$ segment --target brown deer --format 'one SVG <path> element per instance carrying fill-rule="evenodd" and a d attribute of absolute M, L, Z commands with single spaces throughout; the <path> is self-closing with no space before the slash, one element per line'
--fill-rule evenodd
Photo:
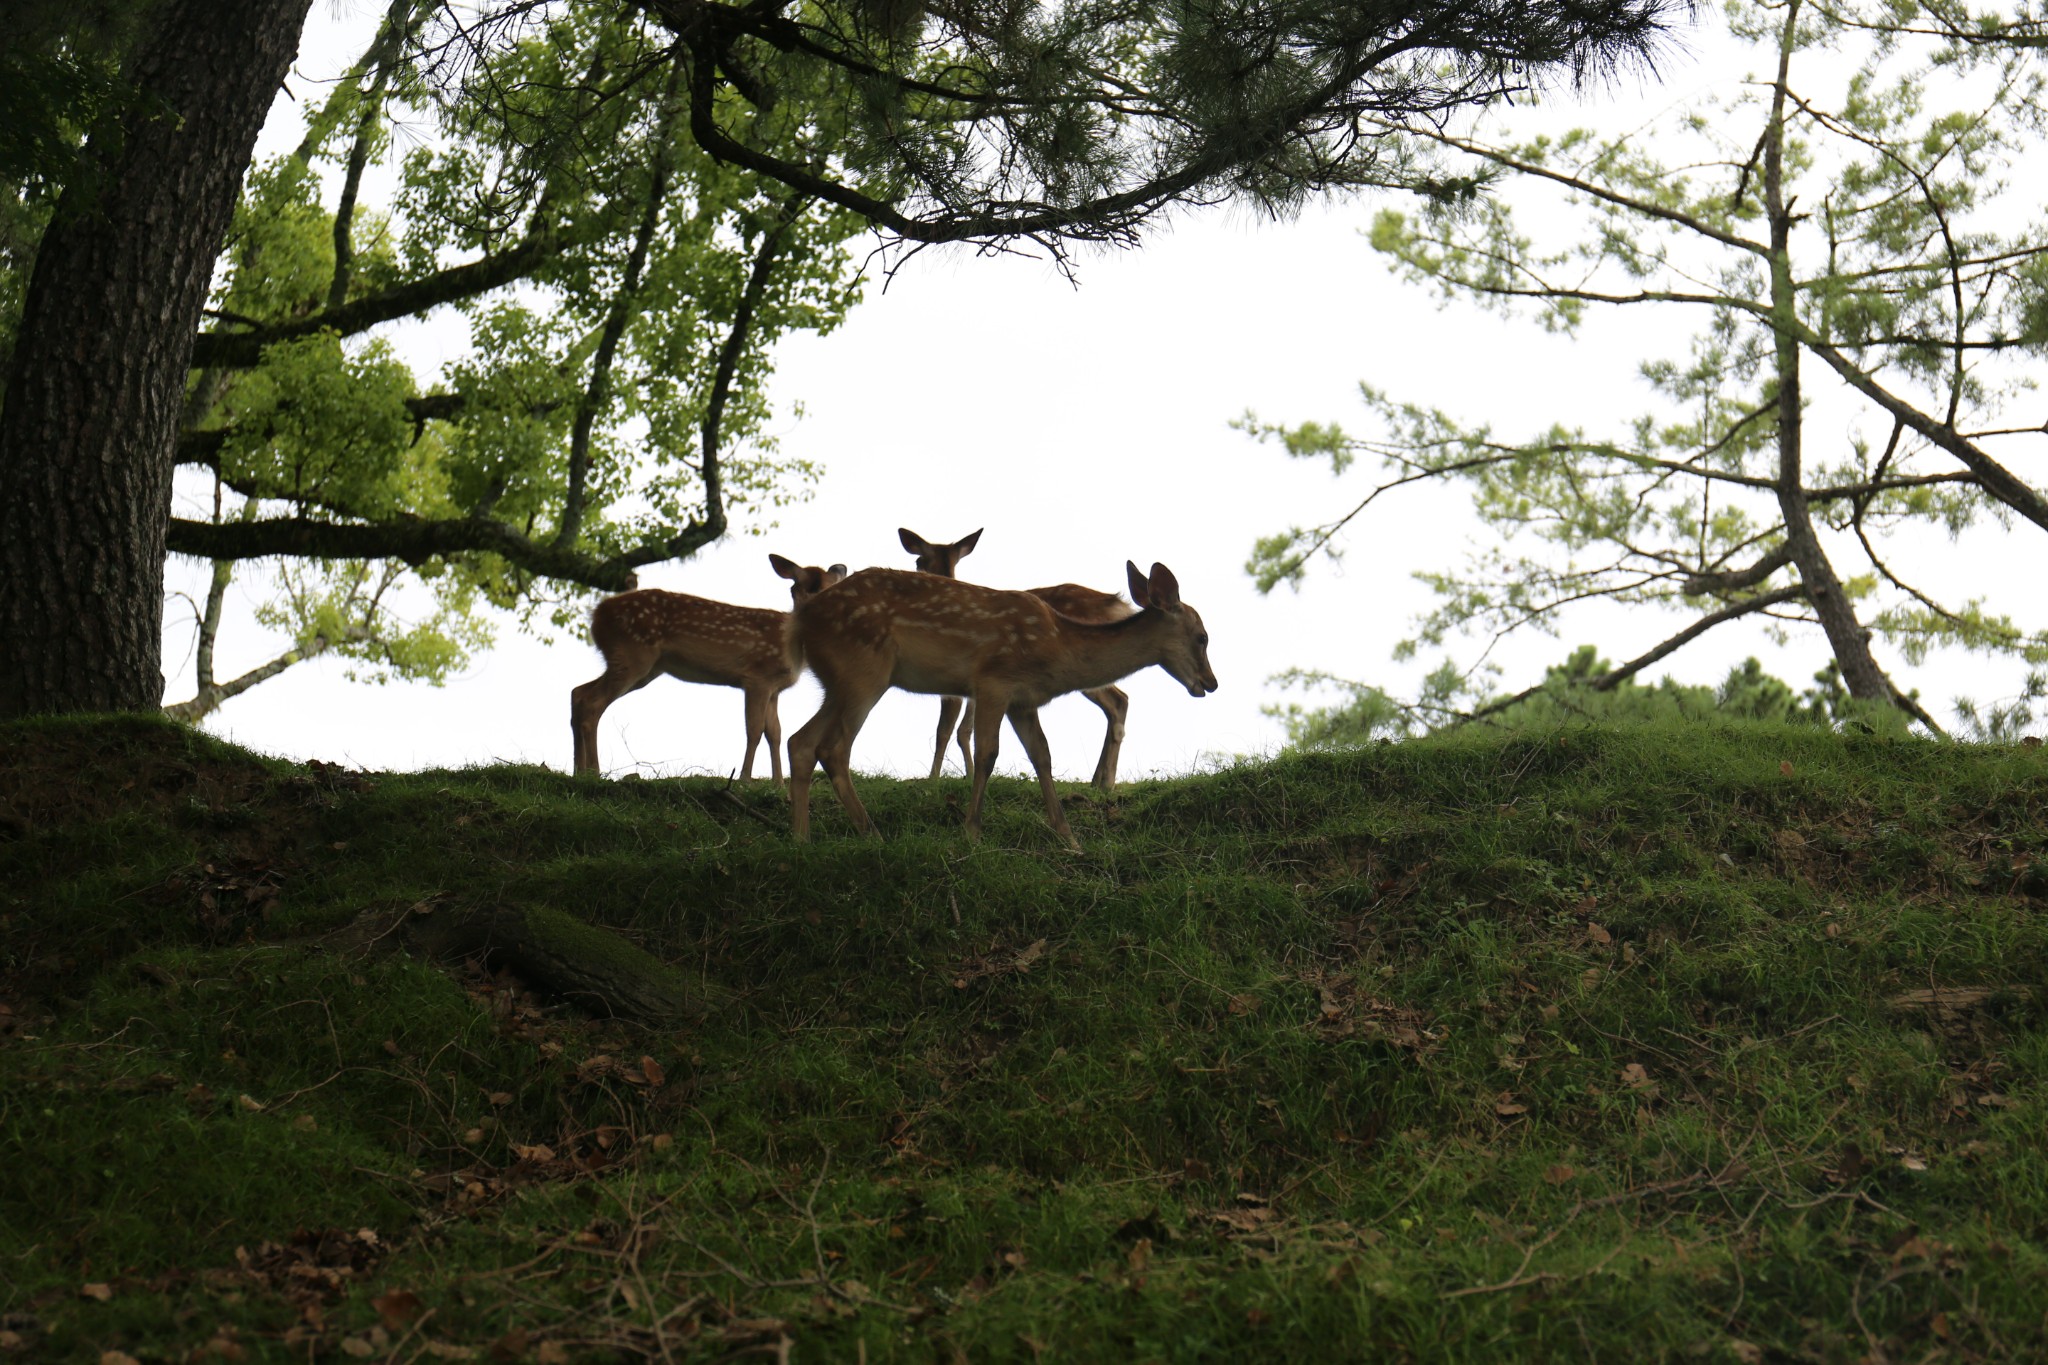
<path fill-rule="evenodd" d="M 1085 622 L 1104 624 L 1130 617 L 1137 610 L 1118 595 L 1068 583 L 1028 590 L 1062 615 Z M 1103 711 L 1107 721 L 1105 741 L 1091 782 L 1106 795 L 1114 791 L 1128 708 L 1128 695 L 1116 686 L 1086 689 L 1081 694 Z M 934 759 L 929 777 L 936 779 L 942 774 L 949 738 L 957 740 L 965 771 L 973 773 L 969 742 L 974 714 L 971 702 L 957 696 L 942 698 Z M 918 570 L 956 579 L 958 562 L 976 547 L 981 530 L 950 544 L 933 545 L 907 528 L 899 528 L 900 543 L 915 557 Z"/>
<path fill-rule="evenodd" d="M 1101 625 L 1064 617 L 1035 594 L 994 590 L 925 573 L 870 568 L 794 608 L 790 616 L 792 635 L 826 693 L 821 708 L 790 741 L 790 784 L 795 838 L 809 838 L 809 793 L 814 765 L 822 765 L 858 831 L 869 832 L 872 825 L 850 782 L 851 747 L 871 709 L 889 688 L 968 698 L 975 706 L 973 787 L 965 824 L 971 838 L 979 838 L 983 796 L 997 756 L 1000 726 L 1006 716 L 1027 750 L 1041 785 L 1048 821 L 1070 846 L 1079 849 L 1054 789 L 1049 748 L 1037 714 L 1042 703 L 1069 691 L 1103 687 L 1149 665 L 1160 665 L 1198 699 L 1218 687 L 1207 657 L 1208 636 L 1198 613 L 1181 601 L 1175 576 L 1157 563 L 1148 577 L 1126 563 L 1135 614 Z"/>
<path fill-rule="evenodd" d="M 766 733 L 773 780 L 782 781 L 778 697 L 800 677 L 803 658 L 794 651 L 786 612 L 735 606 L 694 596 L 646 588 L 608 598 L 593 609 L 590 636 L 606 661 L 603 675 L 571 691 L 575 773 L 598 773 L 597 726 L 611 703 L 666 673 L 684 681 L 738 687 L 744 690 L 747 743 L 741 777 L 750 780 L 756 747 Z M 846 565 L 836 564 L 827 569 L 800 566 L 780 555 L 768 556 L 777 574 L 791 581 L 792 603 L 801 604 L 846 577 Z"/>

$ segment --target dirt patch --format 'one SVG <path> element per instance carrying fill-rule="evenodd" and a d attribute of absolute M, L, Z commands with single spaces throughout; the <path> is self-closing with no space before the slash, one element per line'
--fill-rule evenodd
<path fill-rule="evenodd" d="M 109 723 L 103 718 L 91 725 L 38 724 L 0 729 L 0 839 L 25 836 L 51 828 L 94 821 L 137 810 L 166 813 L 194 806 L 216 809 L 245 804 L 279 780 L 268 767 L 251 758 L 220 753 L 203 737 L 164 722 Z"/>
<path fill-rule="evenodd" d="M 177 724 L 149 716 L 39 719 L 0 725 L 0 991 L 18 1021 L 78 983 L 82 974 L 154 937 L 217 943 L 254 937 L 303 862 L 322 815 L 373 782 L 327 764 L 296 772 Z M 93 832 L 116 822 L 137 828 L 107 836 L 121 847 L 148 847 L 148 871 L 101 852 L 108 840 Z M 100 876 L 99 892 L 88 902 L 74 902 L 66 886 L 82 874 Z M 189 849 L 189 863 L 166 874 L 165 863 L 180 844 Z M 137 837 L 152 828 L 171 837 Z"/>

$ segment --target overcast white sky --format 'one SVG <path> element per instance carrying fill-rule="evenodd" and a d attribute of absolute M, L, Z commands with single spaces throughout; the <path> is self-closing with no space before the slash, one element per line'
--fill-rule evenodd
<path fill-rule="evenodd" d="M 961 576 L 1003 588 L 1069 580 L 1122 591 L 1124 560 L 1168 563 L 1209 625 L 1220 692 L 1198 701 L 1156 669 L 1133 678 L 1125 776 L 1182 773 L 1211 755 L 1270 752 L 1283 734 L 1259 708 L 1284 697 L 1266 679 L 1286 667 L 1314 668 L 1407 690 L 1421 669 L 1387 657 L 1428 595 L 1411 574 L 1452 564 L 1477 526 L 1456 490 L 1417 488 L 1386 498 L 1354 528 L 1342 568 L 1319 564 L 1301 591 L 1259 596 L 1242 568 L 1255 537 L 1324 518 L 1364 493 L 1369 469 L 1340 480 L 1229 427 L 1248 407 L 1269 419 L 1357 421 L 1357 382 L 1497 425 L 1506 434 L 1636 412 L 1648 397 L 1633 368 L 1646 353 L 1678 354 L 1677 335 L 1642 332 L 1649 315 L 1598 317 L 1575 342 L 1435 299 L 1396 280 L 1358 234 L 1383 201 L 1351 199 L 1278 224 L 1223 210 L 1186 214 L 1155 231 L 1140 249 L 1082 259 L 1077 289 L 1042 261 L 932 249 L 917 256 L 829 338 L 796 337 L 779 349 L 774 387 L 783 452 L 823 466 L 813 499 L 686 562 L 643 570 L 641 583 L 749 605 L 787 605 L 765 556 L 909 567 L 895 534 L 903 524 L 936 541 L 986 529 Z M 597 654 L 576 637 L 546 647 L 506 623 L 500 644 L 447 686 L 350 684 L 340 660 L 311 661 L 227 704 L 207 728 L 260 751 L 391 769 L 520 760 L 569 767 L 568 690 L 600 672 Z M 722 774 L 737 769 L 743 738 L 739 692 L 661 680 L 613 705 L 598 739 L 607 771 Z M 1531 635 L 1494 653 L 1519 686 L 1583 641 L 1623 659 L 1676 630 L 1680 617 L 1596 608 L 1574 615 L 1560 640 Z M 1668 661 L 1674 677 L 1711 684 L 1748 653 L 1799 685 L 1826 659 L 1817 631 L 1780 650 L 1757 628 L 1721 630 Z M 938 702 L 899 692 L 878 706 L 854 752 L 859 770 L 920 775 L 928 765 Z M 1626 127 L 1732 72 L 1701 56 L 1675 55 L 1657 87 L 1629 86 L 1547 119 Z M 2045 566 L 2039 534 L 2011 545 L 1977 535 L 1966 550 L 1943 547 L 1935 586 L 1961 588 L 1994 575 L 2038 583 Z M 381 4 L 316 5 L 299 68 L 303 79 L 329 78 L 359 53 Z M 1941 717 L 1957 691 L 1988 699 L 2016 691 L 2020 669 L 1961 658 L 1914 671 L 1882 650 L 1903 685 L 1921 685 Z M 234 588 L 216 673 L 229 678 L 283 647 L 250 617 L 268 590 L 247 567 Z M 1061 775 L 1086 779 L 1101 741 L 1101 715 L 1078 696 L 1049 704 L 1043 716 Z M 168 699 L 191 695 L 190 610 L 174 604 L 166 619 Z M 259 156 L 295 142 L 302 104 L 280 98 Z M 424 328 L 407 335 L 423 363 L 459 344 L 460 331 Z M 809 678 L 782 698 L 786 732 L 816 708 Z M 173 560 L 171 583 L 198 593 L 202 566 Z M 1020 745 L 1005 731 L 1002 770 L 1025 771 Z"/>

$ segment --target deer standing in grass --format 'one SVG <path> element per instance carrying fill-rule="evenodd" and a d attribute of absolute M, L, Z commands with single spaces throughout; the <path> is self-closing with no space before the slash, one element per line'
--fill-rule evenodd
<path fill-rule="evenodd" d="M 975 707 L 972 792 L 965 823 L 970 838 L 979 838 L 983 797 L 997 757 L 999 730 L 1005 715 L 1025 747 L 1039 779 L 1049 823 L 1072 848 L 1079 849 L 1054 789 L 1049 748 L 1037 714 L 1041 704 L 1065 692 L 1104 687 L 1149 665 L 1160 665 L 1197 699 L 1218 688 L 1207 655 L 1208 636 L 1198 613 L 1181 601 L 1175 575 L 1157 563 L 1148 577 L 1126 563 L 1135 614 L 1111 623 L 1089 623 L 1061 615 L 1035 594 L 994 590 L 926 573 L 871 568 L 853 575 L 832 591 L 798 604 L 790 615 L 791 630 L 806 663 L 824 686 L 824 704 L 790 741 L 790 789 L 795 839 L 809 838 L 809 794 L 814 765 L 822 765 L 858 831 L 868 833 L 872 825 L 851 784 L 851 747 L 872 707 L 889 688 L 967 698 Z"/>
<path fill-rule="evenodd" d="M 1104 624 L 1130 617 L 1137 609 L 1118 595 L 1068 583 L 1028 590 L 1063 616 L 1085 622 Z M 1082 694 L 1104 712 L 1107 722 L 1105 741 L 1091 782 L 1104 794 L 1113 793 L 1128 710 L 1128 695 L 1115 686 L 1083 689 Z M 969 741 L 975 715 L 971 701 L 956 696 L 942 699 L 931 779 L 941 777 L 949 739 L 957 740 L 965 772 L 973 773 Z M 902 546 L 916 558 L 916 569 L 950 579 L 957 578 L 957 563 L 976 547 L 981 530 L 950 544 L 933 545 L 906 528 L 898 528 Z"/>
<path fill-rule="evenodd" d="M 778 697 L 800 677 L 803 661 L 788 630 L 787 612 L 741 607 L 656 588 L 621 593 L 598 604 L 592 613 L 591 638 L 606 660 L 603 675 L 572 690 L 572 731 L 576 774 L 599 772 L 596 735 L 599 721 L 612 702 L 665 673 L 685 681 L 736 687 L 744 690 L 747 743 L 741 777 L 750 780 L 756 747 L 766 733 L 773 780 L 782 781 Z M 777 574 L 791 581 L 792 602 L 799 605 L 846 577 L 846 566 L 804 567 L 773 553 L 769 558 Z"/>

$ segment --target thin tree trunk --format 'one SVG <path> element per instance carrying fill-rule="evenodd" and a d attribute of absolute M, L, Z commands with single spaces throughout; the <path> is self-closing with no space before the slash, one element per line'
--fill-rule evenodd
<path fill-rule="evenodd" d="M 1786 91 L 1800 0 L 1792 0 L 1785 12 L 1777 81 L 1765 143 L 1764 188 L 1771 235 L 1769 264 L 1778 393 L 1777 436 L 1779 460 L 1776 494 L 1786 529 L 1786 545 L 1809 601 L 1827 637 L 1847 688 L 1853 697 L 1895 703 L 1897 691 L 1870 651 L 1869 633 L 1861 626 L 1814 528 L 1803 482 L 1802 405 L 1796 293 L 1788 248 L 1793 213 L 1783 194 Z"/>
<path fill-rule="evenodd" d="M 167 0 L 127 75 L 138 95 L 123 113 L 95 129 L 36 256 L 0 418 L 0 639 L 0 718 L 40 712 L 154 710 L 161 697 L 162 581 L 175 443 L 193 339 L 215 263 L 258 132 L 297 47 L 311 0 Z"/>

